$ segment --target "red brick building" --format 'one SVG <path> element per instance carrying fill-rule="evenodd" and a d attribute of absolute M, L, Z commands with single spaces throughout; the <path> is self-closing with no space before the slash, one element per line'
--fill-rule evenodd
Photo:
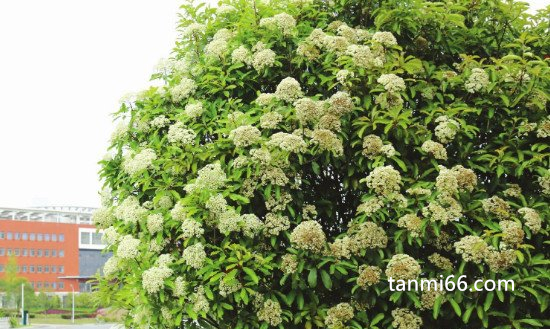
<path fill-rule="evenodd" d="M 0 278 L 4 275 L 8 261 L 12 257 L 16 259 L 18 275 L 27 278 L 36 291 L 64 293 L 75 291 L 89 291 L 90 285 L 87 281 L 91 279 L 101 268 L 110 255 L 101 253 L 104 246 L 101 241 L 102 233 L 96 231 L 91 222 L 91 213 L 93 209 L 77 208 L 30 209 L 4 208 L 0 207 Z"/>

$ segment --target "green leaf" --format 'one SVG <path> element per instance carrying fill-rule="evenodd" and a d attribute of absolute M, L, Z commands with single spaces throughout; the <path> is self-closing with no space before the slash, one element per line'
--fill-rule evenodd
<path fill-rule="evenodd" d="M 257 284 L 259 283 L 259 278 L 253 270 L 247 267 L 243 267 L 243 270 L 252 281 Z"/>
<path fill-rule="evenodd" d="M 323 284 L 324 285 L 326 289 L 331 290 L 332 288 L 332 281 L 329 274 L 324 270 L 322 270 L 321 273 L 321 277 Z"/>
<path fill-rule="evenodd" d="M 483 306 L 484 310 L 487 311 L 488 311 L 492 303 L 494 296 L 494 291 L 493 293 L 492 291 L 488 293 L 484 303 Z"/>
<path fill-rule="evenodd" d="M 308 277 L 308 283 L 311 288 L 315 288 L 317 284 L 317 271 L 315 268 L 311 268 Z"/>
<path fill-rule="evenodd" d="M 380 322 L 384 317 L 384 314 L 382 313 L 378 313 L 372 320 L 370 323 L 370 326 L 373 326 Z"/>
<path fill-rule="evenodd" d="M 456 301 L 453 300 L 455 299 L 449 298 L 449 301 L 455 312 L 458 316 L 461 316 L 462 314 L 461 308 L 460 307 Z"/>

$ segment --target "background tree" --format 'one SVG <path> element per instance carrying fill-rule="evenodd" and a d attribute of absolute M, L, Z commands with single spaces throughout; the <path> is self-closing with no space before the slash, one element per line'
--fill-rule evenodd
<path fill-rule="evenodd" d="M 121 122 L 113 136 L 109 155 L 102 162 L 101 176 L 105 181 L 104 206 L 93 215 L 114 255 L 104 266 L 105 279 L 100 283 L 105 304 L 129 308 L 128 325 L 161 328 L 204 326 L 219 328 L 507 328 L 548 327 L 548 197 L 550 193 L 548 92 L 548 9 L 533 17 L 525 13 L 526 5 L 520 2 L 455 0 L 444 3 L 413 0 L 269 1 L 225 1 L 217 9 L 191 3 L 182 6 L 180 33 L 172 59 L 163 61 L 152 78 L 164 83 L 124 100 L 117 115 Z M 435 279 L 465 275 L 464 284 L 448 291 L 389 291 L 388 279 Z M 515 291 L 475 291 L 473 284 L 476 279 L 514 279 Z"/>
<path fill-rule="evenodd" d="M 5 268 L 5 272 L 0 278 L 0 292 L 5 293 L 6 308 L 12 307 L 17 309 L 21 307 L 21 285 L 25 284 L 24 291 L 25 289 L 25 298 L 26 302 L 31 301 L 34 297 L 34 292 L 27 279 L 18 275 L 18 270 L 17 259 L 14 257 L 9 257 Z"/>

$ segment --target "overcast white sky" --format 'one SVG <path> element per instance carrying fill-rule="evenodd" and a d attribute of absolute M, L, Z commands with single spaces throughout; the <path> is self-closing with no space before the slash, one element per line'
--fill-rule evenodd
<path fill-rule="evenodd" d="M 97 161 L 103 157 L 113 126 L 110 114 L 117 110 L 119 98 L 128 92 L 140 91 L 149 85 L 148 78 L 159 59 L 168 57 L 176 37 L 176 16 L 180 1 L 170 0 L 0 0 L 0 207 L 20 207 L 54 205 L 99 206 L 97 192 L 100 188 Z M 548 4 L 550 0 L 530 0 L 533 7 L 540 8 Z"/>

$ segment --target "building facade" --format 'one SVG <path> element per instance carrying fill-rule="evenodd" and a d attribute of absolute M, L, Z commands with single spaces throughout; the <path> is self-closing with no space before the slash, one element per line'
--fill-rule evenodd
<path fill-rule="evenodd" d="M 0 279 L 5 273 L 10 259 L 15 260 L 18 275 L 27 278 L 36 292 L 42 291 L 62 294 L 74 291 L 76 292 L 89 291 L 91 287 L 89 281 L 101 268 L 110 255 L 103 253 L 102 232 L 98 232 L 92 224 L 91 215 L 93 209 L 87 208 L 68 208 L 30 209 L 6 208 L 0 207 Z"/>

